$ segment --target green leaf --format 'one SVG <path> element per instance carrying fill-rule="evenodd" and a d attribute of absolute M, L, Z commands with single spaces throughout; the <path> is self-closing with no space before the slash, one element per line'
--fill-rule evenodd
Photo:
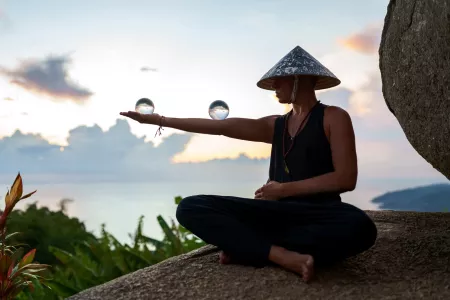
<path fill-rule="evenodd" d="M 17 270 L 20 271 L 27 271 L 29 273 L 39 273 L 47 270 L 47 268 L 29 268 L 27 266 L 23 267 L 24 268 Z M 22 275 L 24 274 L 23 272 Z"/>
<path fill-rule="evenodd" d="M 6 241 L 14 236 L 21 234 L 20 232 L 15 232 L 13 233 L 12 233 L 8 235 L 5 237 L 5 241 Z"/>
<path fill-rule="evenodd" d="M 23 272 L 21 275 L 24 277 L 25 277 L 31 280 L 32 279 L 38 279 L 38 278 L 37 276 L 30 273 Z"/>
<path fill-rule="evenodd" d="M 183 250 L 181 242 L 176 236 L 163 218 L 160 214 L 157 218 L 158 222 L 164 233 L 166 238 L 170 244 L 172 251 L 173 252 L 169 255 L 172 256 L 178 255 L 183 253 Z"/>
<path fill-rule="evenodd" d="M 47 285 L 59 295 L 65 298 L 67 298 L 71 296 L 80 292 L 81 291 L 71 286 L 66 285 L 57 281 L 52 281 L 47 283 Z"/>
<path fill-rule="evenodd" d="M 36 251 L 36 249 L 32 249 L 23 257 L 19 264 L 19 269 L 25 265 L 29 264 L 33 261 Z"/>
<path fill-rule="evenodd" d="M 58 248 L 50 246 L 49 248 L 50 252 L 54 254 L 63 264 L 68 265 L 72 264 L 73 265 L 77 267 L 81 271 L 83 271 L 93 276 L 93 277 L 97 277 L 99 276 L 96 271 L 92 269 L 87 266 L 77 257 L 68 252 Z"/>
<path fill-rule="evenodd" d="M 180 196 L 179 196 L 175 197 L 174 201 L 175 199 L 175 204 L 177 205 L 181 202 L 183 198 Z"/>
<path fill-rule="evenodd" d="M 137 253 L 130 249 L 124 248 L 123 252 L 124 251 L 126 252 L 130 255 L 135 259 L 138 260 L 138 263 L 146 265 L 151 265 L 152 263 L 152 262 L 148 260 L 142 256 L 141 256 L 140 252 Z"/>
<path fill-rule="evenodd" d="M 18 277 L 22 275 L 26 271 L 29 273 L 39 273 L 43 271 L 47 270 L 47 268 L 51 266 L 48 265 L 38 264 L 29 264 L 17 269 L 14 269 L 11 275 L 11 280 L 13 280 Z"/>
<path fill-rule="evenodd" d="M 142 242 L 154 245 L 155 247 L 159 248 L 164 246 L 164 242 L 148 237 L 144 235 L 141 237 Z"/>

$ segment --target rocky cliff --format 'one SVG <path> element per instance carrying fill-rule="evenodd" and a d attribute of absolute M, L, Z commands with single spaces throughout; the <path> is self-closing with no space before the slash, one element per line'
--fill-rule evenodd
<path fill-rule="evenodd" d="M 450 11 L 450 0 L 431 1 L 427 0 L 391 0 L 389 4 L 382 34 L 382 38 L 379 50 L 380 59 L 379 64 L 382 77 L 383 93 L 388 107 L 398 120 L 408 140 L 418 153 L 423 157 L 435 168 L 450 179 Z"/>

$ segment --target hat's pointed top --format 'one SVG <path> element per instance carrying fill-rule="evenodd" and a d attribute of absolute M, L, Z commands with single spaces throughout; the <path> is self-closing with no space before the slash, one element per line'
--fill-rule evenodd
<path fill-rule="evenodd" d="M 297 75 L 300 76 L 313 76 L 317 77 L 317 80 L 315 88 L 316 90 L 330 88 L 340 84 L 340 80 L 330 71 L 309 53 L 299 46 L 296 46 L 276 64 L 258 81 L 257 86 L 264 89 L 273 90 L 272 86 L 274 79 L 278 77 L 293 76 Z"/>

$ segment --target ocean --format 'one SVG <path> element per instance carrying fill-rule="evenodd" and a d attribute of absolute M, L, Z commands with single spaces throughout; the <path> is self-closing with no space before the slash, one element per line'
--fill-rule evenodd
<path fill-rule="evenodd" d="M 72 217 L 76 217 L 85 223 L 87 229 L 95 234 L 99 233 L 102 223 L 106 224 L 106 229 L 122 242 L 130 243 L 129 233 L 134 233 L 140 216 L 144 215 L 144 233 L 148 236 L 155 238 L 161 238 L 163 234 L 156 220 L 157 215 L 161 215 L 169 222 L 171 218 L 176 221 L 175 216 L 176 206 L 174 202 L 174 196 L 180 196 L 184 197 L 197 194 L 212 194 L 236 196 L 253 198 L 254 191 L 262 184 L 258 182 L 235 183 L 228 185 L 224 184 L 172 182 L 168 183 L 111 183 L 47 184 L 35 184 L 29 183 L 24 185 L 24 192 L 30 192 L 37 188 L 36 194 L 18 204 L 15 209 L 22 209 L 29 203 L 37 202 L 39 206 L 46 206 L 53 210 L 58 209 L 59 201 L 64 198 L 75 200 L 67 205 L 67 214 Z M 366 210 L 377 210 L 377 205 L 370 203 L 371 199 L 386 191 L 376 189 L 358 189 L 342 195 L 343 201 L 349 203 Z M 7 185 L 0 185 L 5 192 Z"/>

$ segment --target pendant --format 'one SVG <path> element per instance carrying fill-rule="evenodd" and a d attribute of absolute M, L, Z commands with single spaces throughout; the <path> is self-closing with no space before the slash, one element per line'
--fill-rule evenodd
<path fill-rule="evenodd" d="M 285 168 L 284 168 L 286 173 L 289 174 L 289 170 L 285 161 Z"/>

